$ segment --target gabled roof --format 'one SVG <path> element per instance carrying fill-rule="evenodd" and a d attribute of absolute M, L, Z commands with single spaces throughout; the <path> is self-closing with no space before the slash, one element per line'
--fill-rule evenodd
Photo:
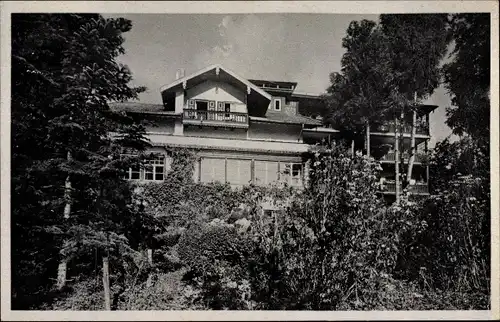
<path fill-rule="evenodd" d="M 261 95 L 266 98 L 270 101 L 272 97 L 267 93 L 251 82 L 219 64 L 214 64 L 187 76 L 181 78 L 169 84 L 165 85 L 160 88 L 160 91 L 163 92 L 167 91 L 173 88 L 186 82 L 189 84 L 188 81 L 204 74 L 213 70 L 219 69 L 219 72 L 223 71 L 232 77 Z"/>

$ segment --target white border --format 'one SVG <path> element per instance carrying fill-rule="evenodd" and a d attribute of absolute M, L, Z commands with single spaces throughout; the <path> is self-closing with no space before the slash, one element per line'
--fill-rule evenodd
<path fill-rule="evenodd" d="M 2 255 L 1 262 L 1 320 L 8 320 L 112 320 L 116 319 L 157 320 L 171 319 L 186 320 L 274 320 L 278 319 L 297 320 L 305 319 L 312 320 L 354 320 L 369 319 L 373 320 L 390 319 L 400 320 L 417 319 L 499 319 L 499 289 L 498 284 L 499 262 L 499 195 L 498 182 L 500 182 L 498 163 L 499 130 L 498 115 L 499 98 L 498 65 L 498 26 L 499 18 L 497 1 L 247 1 L 218 2 L 214 1 L 170 1 L 166 2 L 118 1 L 98 1 L 94 2 L 78 1 L 41 1 L 23 2 L 4 1 L 0 3 L 1 13 L 1 81 L 1 172 L 2 176 L 1 195 L 1 251 Z M 223 14 L 236 13 L 311 13 L 326 14 L 331 13 L 356 14 L 462 12 L 490 12 L 492 17 L 491 26 L 491 143 L 491 149 L 492 245 L 492 275 L 498 278 L 492 280 L 492 311 L 387 311 L 353 312 L 261 311 L 248 312 L 220 311 L 181 311 L 159 312 L 155 311 L 135 312 L 82 312 L 60 311 L 45 312 L 37 311 L 10 311 L 10 151 L 10 16 L 11 12 L 89 12 L 112 13 L 213 13 Z"/>

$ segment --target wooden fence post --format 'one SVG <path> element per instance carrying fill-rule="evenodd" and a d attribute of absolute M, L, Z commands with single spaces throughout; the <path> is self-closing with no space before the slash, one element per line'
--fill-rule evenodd
<path fill-rule="evenodd" d="M 103 257 L 103 278 L 104 294 L 104 298 L 105 310 L 111 310 L 110 295 L 109 274 L 109 264 L 108 257 Z"/>

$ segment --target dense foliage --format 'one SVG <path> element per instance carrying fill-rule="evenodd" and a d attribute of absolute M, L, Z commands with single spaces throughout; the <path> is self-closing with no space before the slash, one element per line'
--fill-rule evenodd
<path fill-rule="evenodd" d="M 139 161 L 133 158 L 120 158 L 122 148 L 144 149 L 148 144 L 143 136 L 144 128 L 124 115 L 111 112 L 107 101 L 118 101 L 135 98 L 142 89 L 127 86 L 132 77 L 127 67 L 115 62 L 115 58 L 124 51 L 122 34 L 130 30 L 131 22 L 124 19 L 105 19 L 97 14 L 13 14 L 12 19 L 12 182 L 12 298 L 13 308 L 28 308 L 39 303 L 48 294 L 57 275 L 57 264 L 62 261 L 68 263 L 68 276 L 73 278 L 96 273 L 96 264 L 104 254 L 111 257 L 111 265 L 123 266 L 121 261 L 142 243 L 135 235 L 138 219 L 144 216 L 133 204 L 131 190 L 122 178 L 124 169 Z M 114 139 L 109 133 L 115 132 Z"/>
<path fill-rule="evenodd" d="M 367 20 L 351 22 L 342 41 L 342 45 L 346 50 L 341 62 L 341 72 L 335 72 L 330 75 L 331 84 L 327 91 L 326 99 L 328 107 L 327 121 L 333 124 L 337 128 L 358 132 L 363 129 L 367 120 L 373 125 L 386 121 L 389 116 L 392 120 L 402 112 L 408 113 L 414 105 L 414 93 L 420 99 L 425 98 L 432 93 L 439 84 L 440 75 L 438 66 L 445 54 L 449 38 L 446 29 L 446 15 L 438 14 L 419 14 L 411 15 L 385 14 L 380 17 L 380 24 Z"/>
<path fill-rule="evenodd" d="M 339 146 L 334 146 L 330 149 L 311 154 L 310 185 L 305 190 L 276 195 L 254 191 L 255 187 L 249 187 L 245 192 L 255 196 L 245 202 L 247 211 L 237 222 L 218 218 L 199 222 L 186 230 L 179 240 L 178 248 L 181 261 L 189 268 L 184 278 L 187 284 L 201 291 L 196 295 L 203 306 L 215 309 L 313 309 L 320 310 L 343 309 L 433 309 L 486 308 L 488 304 L 486 286 L 488 282 L 487 271 L 475 265 L 488 265 L 482 258 L 486 253 L 488 240 L 478 229 L 481 219 L 469 216 L 480 208 L 459 208 L 448 218 L 453 203 L 471 194 L 466 191 L 452 200 L 446 200 L 440 204 L 431 199 L 420 205 L 404 198 L 399 205 L 387 206 L 378 198 L 377 163 L 361 155 L 352 156 Z M 265 211 L 259 206 L 269 195 L 282 209 L 270 212 Z M 468 216 L 467 226 L 458 227 L 463 216 Z M 464 245 L 466 235 L 472 236 L 471 244 Z M 466 281 L 476 284 L 465 285 Z M 477 272 L 473 278 L 470 272 Z"/>
<path fill-rule="evenodd" d="M 443 67 L 444 79 L 445 84 L 452 98 L 452 106 L 447 109 L 447 124 L 453 129 L 454 133 L 461 135 L 466 134 L 470 135 L 477 140 L 484 140 L 483 144 L 489 145 L 490 99 L 490 13 L 464 13 L 451 16 L 450 31 L 454 40 L 454 48 L 451 54 L 451 61 Z"/>

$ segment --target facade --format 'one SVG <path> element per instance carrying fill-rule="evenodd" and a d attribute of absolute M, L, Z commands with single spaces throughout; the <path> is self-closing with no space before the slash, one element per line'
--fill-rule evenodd
<path fill-rule="evenodd" d="M 341 137 L 341 133 L 334 129 L 323 126 L 321 120 L 301 115 L 299 108 L 319 106 L 322 102 L 317 95 L 295 93 L 297 83 L 246 79 L 219 65 L 213 65 L 187 76 L 179 72 L 175 81 L 161 88 L 162 104 L 120 103 L 113 104 L 112 108 L 126 111 L 130 115 L 155 123 L 145 128 L 153 146 L 152 152 L 157 152 L 158 158 L 147 161 L 153 166 L 145 170 L 129 169 L 128 180 L 160 181 L 164 180 L 170 164 L 165 148 L 176 146 L 195 149 L 199 158 L 195 165 L 194 182 L 226 182 L 237 188 L 248 184 L 265 185 L 277 182 L 283 182 L 296 187 L 303 187 L 306 178 L 307 168 L 303 163 L 301 155 L 309 150 L 310 146 L 326 138 L 335 139 Z M 394 141 L 393 127 L 389 124 L 371 130 L 369 137 L 376 158 L 381 159 L 389 190 L 384 192 L 391 195 L 391 168 L 394 164 L 394 157 L 390 150 L 380 154 L 375 147 Z M 428 128 L 423 125 L 416 138 L 419 151 L 424 151 L 430 138 Z M 425 187 L 420 190 L 426 192 L 428 172 L 417 157 L 415 173 L 421 184 L 424 179 Z M 428 124 L 428 111 L 433 110 L 429 106 L 418 115 L 420 122 Z"/>

